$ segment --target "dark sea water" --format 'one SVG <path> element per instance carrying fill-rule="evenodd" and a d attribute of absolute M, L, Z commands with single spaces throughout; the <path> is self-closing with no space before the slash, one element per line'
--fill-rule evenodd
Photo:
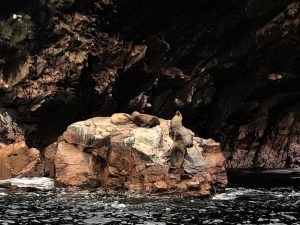
<path fill-rule="evenodd" d="M 31 180 L 17 179 L 13 181 L 20 186 L 34 186 L 40 188 L 40 191 L 33 192 L 0 190 L 0 224 L 117 224 L 142 224 L 151 225 L 184 224 L 287 224 L 300 224 L 300 186 L 286 187 L 249 188 L 235 185 L 227 188 L 225 193 L 216 195 L 211 199 L 204 200 L 191 198 L 181 199 L 162 198 L 154 197 L 143 198 L 135 196 L 129 197 L 106 197 L 100 196 L 95 193 L 70 192 L 64 189 L 54 189 L 51 181 L 44 178 L 41 180 L 37 179 Z"/>

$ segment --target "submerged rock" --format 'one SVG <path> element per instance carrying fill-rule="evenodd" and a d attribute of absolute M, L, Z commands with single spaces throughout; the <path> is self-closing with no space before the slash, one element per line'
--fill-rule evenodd
<path fill-rule="evenodd" d="M 182 194 L 185 196 L 208 196 L 225 188 L 227 184 L 227 179 L 224 165 L 225 161 L 220 149 L 219 144 L 211 140 L 206 140 L 195 136 L 193 147 L 187 149 L 190 160 L 185 160 L 182 168 L 175 169 L 170 167 L 168 160 L 168 156 L 170 148 L 173 142 L 169 136 L 169 121 L 160 119 L 160 125 L 150 128 L 137 127 L 134 123 L 123 125 L 116 125 L 112 123 L 109 117 L 97 117 L 87 120 L 78 122 L 71 124 L 55 144 L 48 147 L 45 151 L 46 171 L 51 171 L 49 175 L 53 176 L 58 184 L 66 186 L 91 187 L 100 187 L 109 190 L 118 190 L 145 193 L 172 194 L 170 193 Z"/>

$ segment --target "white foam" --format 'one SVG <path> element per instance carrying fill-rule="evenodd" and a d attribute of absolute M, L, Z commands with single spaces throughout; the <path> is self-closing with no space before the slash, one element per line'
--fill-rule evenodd
<path fill-rule="evenodd" d="M 300 196 L 300 192 L 292 190 L 293 191 L 289 194 L 287 195 L 290 197 L 299 197 Z"/>
<path fill-rule="evenodd" d="M 106 207 L 112 207 L 110 208 L 120 209 L 128 207 L 127 206 L 127 205 L 123 203 L 119 203 L 118 201 L 113 201 L 115 202 L 105 204 Z"/>
<path fill-rule="evenodd" d="M 0 191 L 0 196 L 4 196 L 8 194 L 1 192 Z"/>
<path fill-rule="evenodd" d="M 247 194 L 261 193 L 261 191 L 253 189 L 239 188 L 227 188 L 225 191 L 225 193 L 218 194 L 213 197 L 212 199 L 215 200 L 233 200 L 239 197 L 240 196 L 249 195 Z"/>
<path fill-rule="evenodd" d="M 218 194 L 212 197 L 214 198 L 211 199 L 216 200 L 233 200 L 237 198 L 238 197 L 232 194 L 222 193 L 220 194 Z"/>
<path fill-rule="evenodd" d="M 54 180 L 50 178 L 42 177 L 35 177 L 31 178 L 13 178 L 5 180 L 0 181 L 0 182 L 9 183 L 13 186 L 20 187 L 20 188 L 25 187 L 31 187 L 39 189 L 46 190 L 53 189 L 54 187 Z"/>

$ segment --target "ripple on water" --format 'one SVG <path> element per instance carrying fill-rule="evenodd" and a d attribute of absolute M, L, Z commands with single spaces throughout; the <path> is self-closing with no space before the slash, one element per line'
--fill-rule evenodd
<path fill-rule="evenodd" d="M 245 188 L 227 188 L 225 192 L 226 193 L 217 194 L 211 199 L 216 200 L 233 200 L 241 196 L 256 195 L 263 193 L 263 191 L 255 189 Z"/>
<path fill-rule="evenodd" d="M 267 189 L 250 189 L 238 187 L 240 188 L 228 188 L 225 193 L 217 195 L 212 199 L 203 200 L 191 198 L 192 199 L 140 198 L 103 197 L 93 193 L 87 194 L 73 193 L 63 189 L 55 189 L 47 191 L 32 193 L 21 192 L 17 193 L 5 193 L 0 199 L 0 225 L 4 221 L 13 221 L 17 224 L 27 224 L 33 220 L 37 224 L 103 224 L 109 225 L 118 224 L 153 224 L 157 225 L 176 224 L 292 224 L 296 224 L 300 220 L 299 216 L 300 206 L 300 190 L 295 188 Z"/>
<path fill-rule="evenodd" d="M 115 218 L 106 218 L 102 216 L 104 215 L 100 215 L 84 220 L 83 222 L 87 224 L 107 224 L 111 222 L 121 222 L 121 220 L 115 220 Z"/>

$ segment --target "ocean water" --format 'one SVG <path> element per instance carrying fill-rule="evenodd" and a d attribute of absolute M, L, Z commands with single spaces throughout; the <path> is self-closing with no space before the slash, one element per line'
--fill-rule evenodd
<path fill-rule="evenodd" d="M 210 199 L 199 199 L 193 198 L 177 199 L 167 198 L 133 196 L 121 197 L 110 197 L 100 196 L 96 193 L 76 192 L 72 192 L 65 189 L 54 188 L 53 181 L 47 178 L 36 178 L 32 179 L 16 179 L 12 180 L 15 186 L 24 187 L 32 187 L 37 188 L 33 191 L 15 190 L 0 189 L 0 224 L 108 224 L 137 224 L 154 225 L 189 224 L 275 224 L 292 224 L 296 225 L 300 224 L 300 186 L 289 187 L 259 188 L 251 188 L 234 185 L 226 189 L 226 193 L 218 194 Z"/>

